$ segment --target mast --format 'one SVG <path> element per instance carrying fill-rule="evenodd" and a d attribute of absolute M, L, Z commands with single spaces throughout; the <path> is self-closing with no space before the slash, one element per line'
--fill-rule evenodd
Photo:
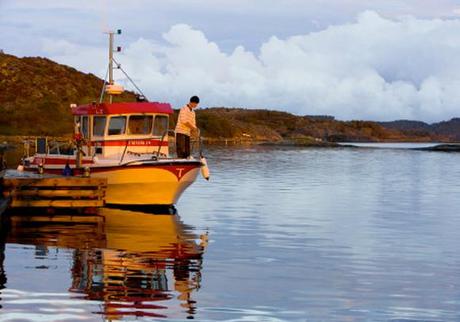
<path fill-rule="evenodd" d="M 109 64 L 108 71 L 109 75 L 108 84 L 110 85 L 114 85 L 113 74 L 113 69 L 114 69 L 113 65 L 114 59 L 113 60 L 114 44 L 114 36 L 115 32 L 114 31 L 110 31 L 108 32 L 109 36 Z M 109 93 L 109 102 L 112 103 L 113 95 Z M 121 33 L 121 29 L 116 30 L 116 34 L 120 35 Z M 122 49 L 119 47 L 117 47 L 117 51 L 119 51 Z"/>
<path fill-rule="evenodd" d="M 144 101 L 148 101 L 146 97 L 140 89 L 123 69 L 119 63 L 114 59 L 114 35 L 116 34 L 121 35 L 121 28 L 116 31 L 110 31 L 106 32 L 109 36 L 109 51 L 108 55 L 109 61 L 108 69 L 104 81 L 104 85 L 100 97 L 99 102 L 102 103 L 104 98 L 104 94 L 109 94 L 109 102 L 112 103 L 113 95 L 119 95 L 123 93 L 124 89 L 122 85 L 115 84 L 113 77 L 113 73 L 114 69 L 119 69 L 134 86 L 138 91 L 141 95 L 138 96 Z M 117 46 L 115 50 L 117 52 L 121 52 L 121 47 Z M 115 62 L 115 67 L 113 66 Z"/>
<path fill-rule="evenodd" d="M 109 84 L 112 85 L 113 85 L 113 48 L 114 32 L 109 32 Z"/>

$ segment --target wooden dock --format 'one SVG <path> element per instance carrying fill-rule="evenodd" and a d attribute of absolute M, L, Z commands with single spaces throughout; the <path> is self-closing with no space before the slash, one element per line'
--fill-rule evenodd
<path fill-rule="evenodd" d="M 0 180 L 3 197 L 9 201 L 9 206 L 13 208 L 20 207 L 73 208 L 100 207 L 104 206 L 105 194 L 107 186 L 107 179 L 103 178 L 79 177 L 71 177 L 51 175 L 42 175 L 11 170 L 7 170 L 0 174 Z"/>

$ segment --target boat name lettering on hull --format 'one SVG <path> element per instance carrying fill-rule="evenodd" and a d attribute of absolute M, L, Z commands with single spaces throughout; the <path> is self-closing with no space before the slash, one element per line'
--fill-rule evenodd
<path fill-rule="evenodd" d="M 132 141 L 128 141 L 128 145 L 131 146 L 141 146 L 145 145 L 146 146 L 150 146 L 154 144 L 152 143 L 156 143 L 158 142 L 147 140 L 130 140 Z"/>
<path fill-rule="evenodd" d="M 168 144 L 167 140 L 163 140 L 163 141 L 155 139 L 151 140 L 144 140 L 140 139 L 138 140 L 132 139 L 130 140 L 113 140 L 101 142 L 102 147 L 103 146 L 133 146 L 168 146 Z"/>

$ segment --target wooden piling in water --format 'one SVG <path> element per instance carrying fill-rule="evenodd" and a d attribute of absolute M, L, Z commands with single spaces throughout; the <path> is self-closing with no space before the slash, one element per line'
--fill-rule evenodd
<path fill-rule="evenodd" d="M 2 185 L 0 185 L 0 217 L 7 208 L 10 202 L 10 199 L 8 198 L 3 198 L 2 191 Z M 1 182 L 4 176 L 6 171 L 4 170 L 0 170 L 0 182 Z"/>
<path fill-rule="evenodd" d="M 1 199 L 0 200 L 0 217 L 3 213 L 8 207 L 10 200 L 11 199 L 5 198 Z"/>
<path fill-rule="evenodd" d="M 1 178 L 3 197 L 11 199 L 10 207 L 58 207 L 71 208 L 100 207 L 104 206 L 105 200 L 105 193 L 107 186 L 107 179 L 103 178 L 70 177 L 50 175 L 42 175 L 8 170 Z"/>

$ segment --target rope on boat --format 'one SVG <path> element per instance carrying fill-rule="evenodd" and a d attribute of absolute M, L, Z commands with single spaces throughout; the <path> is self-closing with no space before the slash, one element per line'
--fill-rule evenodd
<path fill-rule="evenodd" d="M 123 69 L 119 63 L 113 58 L 112 57 L 113 61 L 117 64 L 118 69 L 120 69 L 123 73 L 134 86 L 138 91 L 145 99 L 147 101 L 148 101 L 147 97 L 145 95 L 142 91 L 135 83 L 130 77 Z"/>
<path fill-rule="evenodd" d="M 110 63 L 107 68 L 107 69 L 104 80 L 101 92 L 100 97 L 99 103 L 102 103 L 103 101 L 107 79 L 109 73 Z"/>

